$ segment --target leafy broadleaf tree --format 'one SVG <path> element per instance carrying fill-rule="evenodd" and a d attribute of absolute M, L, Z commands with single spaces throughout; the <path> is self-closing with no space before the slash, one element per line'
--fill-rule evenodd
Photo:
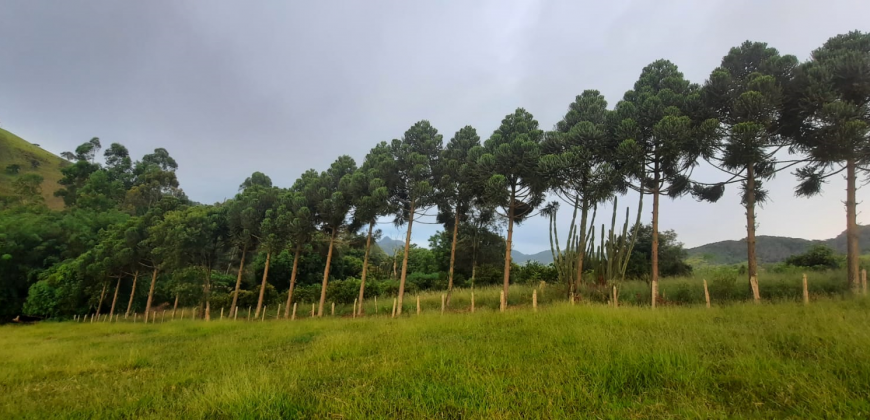
<path fill-rule="evenodd" d="M 452 230 L 452 235 L 446 299 L 445 304 L 449 307 L 454 284 L 454 268 L 460 223 L 466 219 L 468 212 L 482 194 L 482 185 L 478 168 L 471 150 L 480 147 L 480 138 L 474 128 L 470 126 L 465 126 L 457 132 L 446 145 L 441 154 L 439 171 L 440 179 L 438 185 L 438 220 L 448 229 Z"/>
<path fill-rule="evenodd" d="M 389 146 L 386 142 L 381 142 L 368 153 L 362 167 L 353 176 L 352 181 L 354 198 L 354 206 L 353 219 L 350 231 L 357 231 L 364 225 L 368 225 L 365 246 L 358 301 L 363 302 L 368 269 L 372 237 L 378 233 L 373 231 L 378 218 L 389 214 L 393 211 L 390 200 L 389 189 L 383 179 L 390 179 L 390 175 L 394 170 L 394 161 Z M 358 314 L 362 315 L 364 305 L 360 304 L 358 308 Z"/>
<path fill-rule="evenodd" d="M 503 210 L 502 216 L 507 218 L 507 233 L 504 266 L 503 288 L 506 305 L 508 295 L 511 261 L 512 236 L 514 224 L 518 224 L 533 214 L 536 208 L 542 204 L 547 186 L 546 181 L 539 170 L 540 161 L 542 154 L 541 143 L 543 139 L 543 133 L 533 115 L 520 107 L 514 113 L 506 116 L 500 126 L 484 144 L 483 150 L 475 149 L 470 153 L 479 154 L 478 163 L 482 175 L 486 180 L 485 188 L 488 201 Z"/>
<path fill-rule="evenodd" d="M 254 172 L 240 187 L 240 192 L 227 206 L 227 222 L 231 240 L 240 252 L 240 261 L 229 314 L 234 314 L 238 301 L 238 297 L 247 254 L 256 247 L 261 236 L 260 229 L 267 211 L 274 206 L 278 191 L 272 187 L 271 178 L 259 172 Z"/>
<path fill-rule="evenodd" d="M 436 204 L 437 196 L 435 187 L 439 156 L 442 148 L 442 137 L 429 121 L 423 120 L 418 122 L 406 131 L 401 139 L 394 139 L 391 144 L 391 148 L 395 163 L 395 169 L 393 178 L 385 180 L 386 184 L 391 187 L 391 198 L 396 210 L 395 222 L 397 226 L 407 224 L 407 229 L 398 295 L 397 315 L 401 315 L 408 268 L 408 260 L 413 223 L 417 215 L 425 213 L 427 209 Z"/>
<path fill-rule="evenodd" d="M 323 316 L 331 262 L 333 253 L 334 243 L 339 232 L 347 227 L 347 217 L 353 205 L 353 191 L 352 180 L 353 174 L 357 169 L 355 162 L 350 156 L 342 155 L 328 169 L 316 177 L 312 174 L 302 177 L 304 195 L 314 210 L 314 218 L 317 224 L 329 237 L 328 251 L 325 265 L 317 316 Z"/>
<path fill-rule="evenodd" d="M 782 115 L 783 133 L 791 139 L 794 151 L 805 153 L 809 163 L 795 172 L 801 182 L 796 189 L 797 196 L 812 196 L 820 193 L 826 178 L 846 172 L 847 264 L 848 280 L 853 291 L 857 291 L 859 283 L 858 260 L 860 253 L 858 241 L 856 189 L 858 176 L 870 174 L 870 33 L 854 31 L 830 39 L 820 48 L 814 51 L 810 59 L 796 68 L 794 78 L 787 89 L 785 109 Z"/>
<path fill-rule="evenodd" d="M 616 192 L 624 192 L 623 175 L 610 155 L 613 148 L 607 125 L 609 113 L 606 100 L 597 90 L 586 90 L 569 105 L 568 111 L 562 120 L 557 123 L 554 130 L 547 133 L 541 148 L 545 154 L 540 160 L 540 170 L 549 182 L 552 191 L 565 202 L 573 206 L 574 210 L 568 236 L 568 243 L 576 242 L 576 258 L 573 282 L 569 280 L 569 290 L 579 290 L 581 283 L 588 238 L 587 233 L 589 212 L 598 204 L 611 196 Z M 575 223 L 578 209 L 581 215 L 578 238 L 574 238 L 577 228 Z"/>
<path fill-rule="evenodd" d="M 714 118 L 710 118 L 711 112 L 703 106 L 699 86 L 686 80 L 675 64 L 665 60 L 658 60 L 644 68 L 633 89 L 625 93 L 624 98 L 616 107 L 611 121 L 612 133 L 621 143 L 618 151 L 624 163 L 631 164 L 631 177 L 637 181 L 633 188 L 643 194 L 653 195 L 652 219 L 651 296 L 652 307 L 656 306 L 659 272 L 658 242 L 659 230 L 659 199 L 663 193 L 674 199 L 690 190 L 690 174 L 700 157 L 708 158 L 712 153 L 718 123 Z"/>
<path fill-rule="evenodd" d="M 798 60 L 792 55 L 781 56 L 778 51 L 764 43 L 746 41 L 738 47 L 732 48 L 704 85 L 702 92 L 705 105 L 714 111 L 720 123 L 719 132 L 721 136 L 715 147 L 717 153 L 710 158 L 710 163 L 729 175 L 728 181 L 709 185 L 694 184 L 693 192 L 696 196 L 708 201 L 716 201 L 721 197 L 726 184 L 738 182 L 742 190 L 742 203 L 746 211 L 747 225 L 747 274 L 750 281 L 758 276 L 756 253 L 756 227 L 755 206 L 765 202 L 767 193 L 762 184 L 773 177 L 778 170 L 787 167 L 785 162 L 777 162 L 776 154 L 785 144 L 779 134 L 778 123 L 783 102 L 783 87 L 788 84 Z"/>
<path fill-rule="evenodd" d="M 198 267 L 204 274 L 200 314 L 206 320 L 210 320 L 210 309 L 211 273 L 225 251 L 225 246 L 228 233 L 226 222 L 225 209 L 217 206 L 196 206 L 167 213 L 161 222 L 148 230 L 154 245 L 153 253 L 162 261 L 176 268 L 191 266 Z"/>

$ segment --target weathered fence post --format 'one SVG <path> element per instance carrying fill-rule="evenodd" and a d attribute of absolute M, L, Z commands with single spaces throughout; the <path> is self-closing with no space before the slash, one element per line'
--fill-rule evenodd
<path fill-rule="evenodd" d="M 267 306 L 265 305 L 264 304 L 263 309 L 261 316 L 261 322 L 265 320 L 265 315 Z"/>
<path fill-rule="evenodd" d="M 375 315 L 377 315 L 378 312 L 377 297 L 376 295 L 374 298 L 375 311 Z M 362 305 L 362 302 L 360 302 L 360 305 Z"/>
<path fill-rule="evenodd" d="M 475 307 L 474 290 L 472 286 L 471 293 L 471 313 L 474 313 L 475 311 Z"/>
<path fill-rule="evenodd" d="M 420 315 L 421 313 L 421 309 L 420 298 L 418 294 L 416 297 L 417 315 Z"/>
<path fill-rule="evenodd" d="M 358 298 L 355 298 L 353 304 L 353 309 L 352 318 L 355 318 L 357 314 L 357 304 Z"/>
<path fill-rule="evenodd" d="M 312 303 L 312 307 L 310 316 L 313 318 L 315 315 L 315 305 L 316 304 Z"/>
<path fill-rule="evenodd" d="M 224 307 L 222 307 L 220 313 L 220 320 L 223 320 L 224 316 Z"/>
<path fill-rule="evenodd" d="M 533 308 L 534 312 L 537 312 L 538 307 L 537 290 L 533 290 L 532 300 Z"/>
<path fill-rule="evenodd" d="M 279 318 L 280 316 L 281 308 L 281 304 L 279 302 L 278 308 L 276 312 L 276 319 L 281 319 Z"/>
<path fill-rule="evenodd" d="M 711 304 L 707 281 L 704 278 L 703 282 L 704 290 L 706 305 L 707 308 L 711 308 Z"/>
<path fill-rule="evenodd" d="M 250 321 L 251 317 L 251 307 L 250 305 L 248 309 L 247 320 Z"/>
<path fill-rule="evenodd" d="M 804 304 L 808 304 L 809 302 L 808 285 L 808 281 L 806 273 L 804 273 L 802 277 L 803 297 Z"/>
<path fill-rule="evenodd" d="M 134 317 L 133 322 L 136 323 L 137 319 L 137 314 L 138 313 L 134 312 Z"/>
<path fill-rule="evenodd" d="M 165 316 L 166 310 L 164 309 L 162 313 L 161 319 L 161 323 L 164 323 L 165 321 Z"/>
<path fill-rule="evenodd" d="M 394 318 L 395 318 L 396 314 L 397 303 L 397 299 L 395 297 L 393 300 L 392 313 L 391 317 Z"/>
<path fill-rule="evenodd" d="M 296 315 L 297 303 L 299 302 L 294 302 L 293 307 L 291 318 L 291 320 L 295 320 L 296 319 Z"/>
<path fill-rule="evenodd" d="M 502 289 L 500 292 L 500 311 L 503 312 L 505 311 L 505 299 L 504 292 Z"/>
<path fill-rule="evenodd" d="M 236 306 L 233 311 L 233 319 L 234 321 L 237 320 L 238 310 L 238 306 Z"/>
<path fill-rule="evenodd" d="M 615 284 L 613 286 L 613 295 L 614 307 L 617 308 L 619 304 L 618 302 L 619 294 L 619 290 Z"/>
<path fill-rule="evenodd" d="M 445 302 L 446 296 L 443 294 L 441 294 L 441 313 L 443 316 L 445 309 Z"/>
<path fill-rule="evenodd" d="M 180 319 L 183 320 L 184 318 L 185 313 L 185 309 L 183 308 L 182 307 L 181 315 Z"/>
<path fill-rule="evenodd" d="M 751 275 L 750 280 L 751 287 L 753 294 L 754 303 L 758 304 L 761 301 L 759 288 L 757 278 L 757 276 L 752 276 Z"/>
<path fill-rule="evenodd" d="M 868 293 L 867 277 L 867 273 L 866 269 L 862 269 L 861 276 L 862 290 L 864 295 L 867 295 Z"/>
<path fill-rule="evenodd" d="M 335 314 L 335 305 L 334 300 L 331 305 L 331 316 L 334 316 Z"/>

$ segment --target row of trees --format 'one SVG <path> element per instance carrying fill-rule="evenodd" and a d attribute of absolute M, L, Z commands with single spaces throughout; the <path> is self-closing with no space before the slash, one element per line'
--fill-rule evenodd
<path fill-rule="evenodd" d="M 398 285 L 398 313 L 402 313 L 413 224 L 432 210 L 452 235 L 447 290 L 448 303 L 453 288 L 458 236 L 463 227 L 482 232 L 501 220 L 506 225 L 503 283 L 505 297 L 509 291 L 513 228 L 539 212 L 548 193 L 555 194 L 574 211 L 565 249 L 556 258 L 571 263 L 558 273 L 572 294 L 584 282 L 585 260 L 619 268 L 623 277 L 641 224 L 601 233 L 596 249 L 594 223 L 597 206 L 630 190 L 652 197 L 650 276 L 653 307 L 656 302 L 659 273 L 659 205 L 662 195 L 675 198 L 688 194 L 709 201 L 719 200 L 728 184 L 740 185 L 747 218 L 748 279 L 756 278 L 755 237 L 755 207 L 768 197 L 763 185 L 778 172 L 796 166 L 798 196 L 818 194 L 827 178 L 845 171 L 847 182 L 848 275 L 850 284 L 857 287 L 858 257 L 855 192 L 857 177 L 867 171 L 870 125 L 870 34 L 853 32 L 831 38 L 804 63 L 763 43 L 747 42 L 730 50 L 703 85 L 690 83 L 672 62 L 660 59 L 645 67 L 635 85 L 612 110 L 598 90 L 587 90 L 578 96 L 552 131 L 542 130 L 533 115 L 521 107 L 507 116 L 484 143 L 471 125 L 461 128 L 445 145 L 441 134 L 425 119 L 413 125 L 400 138 L 374 146 L 359 167 L 350 156 L 341 156 L 325 171 L 308 170 L 288 189 L 274 187 L 268 177 L 257 172 L 245 181 L 234 199 L 210 206 L 189 203 L 174 178 L 175 163 L 162 148 L 133 164 L 122 146 L 114 144 L 106 152 L 105 168 L 93 161 L 100 146 L 96 139 L 63 156 L 76 162 L 65 169 L 60 194 L 69 208 L 118 209 L 131 217 L 106 228 L 89 254 L 92 275 L 113 279 L 132 274 L 134 285 L 143 270 L 151 272 L 151 291 L 160 271 L 199 267 L 202 274 L 202 315 L 209 317 L 210 282 L 215 265 L 231 257 L 238 266 L 232 309 L 236 306 L 247 256 L 255 251 L 266 255 L 256 313 L 261 310 L 272 257 L 290 251 L 294 261 L 285 308 L 291 306 L 299 258 L 316 242 L 327 246 L 317 314 L 324 311 L 334 247 L 362 230 L 366 231 L 359 298 L 364 299 L 371 244 L 377 222 L 386 216 L 407 229 Z M 725 173 L 723 180 L 696 180 L 692 170 L 704 160 Z M 555 222 L 556 205 L 549 205 L 545 213 Z M 461 244 L 477 256 L 479 243 Z"/>

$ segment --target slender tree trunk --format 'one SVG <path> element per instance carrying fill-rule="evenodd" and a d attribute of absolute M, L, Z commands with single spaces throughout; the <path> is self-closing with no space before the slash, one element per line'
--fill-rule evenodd
<path fill-rule="evenodd" d="M 506 247 L 504 269 L 503 287 L 504 297 L 504 309 L 507 308 L 508 295 L 510 275 L 511 263 L 512 234 L 514 221 L 514 213 L 515 201 L 513 193 L 509 202 L 508 217 L 508 229 L 506 243 Z"/>
<path fill-rule="evenodd" d="M 247 248 L 247 243 L 243 247 L 237 278 L 234 291 L 233 298 L 230 310 L 231 315 L 233 313 L 237 305 L 238 301 L 238 296 L 240 289 L 240 285 L 242 278 L 243 271 L 244 267 Z"/>
<path fill-rule="evenodd" d="M 853 292 L 857 293 L 859 290 L 859 237 L 856 216 L 856 161 L 849 159 L 846 164 L 847 174 L 847 197 L 846 201 L 847 219 L 847 271 L 849 284 Z"/>
<path fill-rule="evenodd" d="M 125 315 L 125 319 L 130 314 L 134 298 L 139 270 L 136 270 L 134 274 L 128 306 Z"/>
<path fill-rule="evenodd" d="M 284 315 L 285 319 L 289 317 L 290 311 L 290 307 L 292 300 L 293 294 L 295 287 L 296 277 L 298 264 L 301 248 L 301 246 L 297 245 L 295 252 L 293 265 L 291 273 L 291 277 L 290 284 L 288 292 L 288 297 L 287 302 L 285 306 L 285 313 Z"/>
<path fill-rule="evenodd" d="M 364 256 L 364 260 L 362 269 L 360 289 L 359 294 L 358 300 L 359 304 L 357 310 L 357 315 L 362 315 L 364 312 L 362 303 L 364 299 L 364 294 L 365 284 L 367 276 L 367 271 L 370 248 L 372 236 L 373 227 L 375 222 L 374 220 L 370 222 L 367 238 L 366 246 Z"/>
<path fill-rule="evenodd" d="M 260 289 L 258 301 L 254 316 L 255 320 L 259 315 L 262 308 L 264 297 L 265 290 L 267 283 L 267 279 L 269 267 L 270 263 L 271 251 L 267 252 L 267 257 L 266 261 Z"/>
<path fill-rule="evenodd" d="M 453 231 L 451 250 L 451 255 L 449 271 L 448 284 L 448 288 L 446 296 L 446 306 L 449 307 L 453 288 L 454 278 L 454 273 L 455 257 L 456 247 L 458 235 L 458 228 L 460 220 L 460 215 L 457 208 L 455 216 Z"/>
<path fill-rule="evenodd" d="M 317 316 L 322 317 L 324 309 L 325 304 L 326 294 L 328 283 L 328 279 L 333 251 L 334 241 L 336 235 L 337 229 L 333 227 L 331 233 L 327 257 L 322 284 L 321 293 L 318 309 Z"/>
<path fill-rule="evenodd" d="M 117 282 L 114 294 L 110 311 L 110 319 L 114 314 L 114 313 L 118 296 L 121 279 L 119 275 Z"/>
<path fill-rule="evenodd" d="M 148 297 L 146 303 L 146 310 L 145 308 L 146 320 L 148 314 L 149 316 L 152 303 L 153 295 L 157 277 L 158 271 L 157 267 L 153 267 L 152 278 L 150 285 Z"/>
<path fill-rule="evenodd" d="M 581 223 L 579 241 L 577 247 L 577 267 L 574 290 L 579 292 L 582 282 L 582 277 L 586 248 L 586 243 L 588 212 L 588 207 L 586 199 L 584 197 L 581 213 Z"/>
<path fill-rule="evenodd" d="M 652 243 L 651 258 L 652 262 L 651 271 L 651 306 L 655 310 L 658 291 L 658 256 L 659 234 L 658 230 L 659 216 L 660 175 L 658 169 L 658 162 L 655 166 L 653 193 L 652 226 Z"/>
<path fill-rule="evenodd" d="M 411 201 L 408 223 L 408 228 L 406 234 L 406 238 L 404 250 L 404 254 L 399 289 L 397 300 L 398 298 L 398 315 L 401 315 L 403 298 L 407 273 L 408 260 L 411 234 L 412 230 L 412 225 L 414 220 L 415 202 Z"/>
<path fill-rule="evenodd" d="M 97 305 L 96 314 L 97 317 L 99 321 L 99 318 L 100 312 L 105 295 L 107 286 L 107 282 L 104 281 L 98 306 Z"/>
<path fill-rule="evenodd" d="M 748 276 L 750 287 L 753 291 L 753 297 L 756 301 L 760 298 L 755 294 L 756 290 L 752 285 L 752 279 L 757 279 L 756 237 L 755 208 L 755 203 L 756 199 L 755 192 L 755 182 L 754 163 L 747 166 L 746 197 L 747 237 L 747 260 Z"/>

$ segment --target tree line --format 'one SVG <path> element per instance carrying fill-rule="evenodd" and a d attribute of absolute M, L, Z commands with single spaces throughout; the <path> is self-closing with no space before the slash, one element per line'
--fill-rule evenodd
<path fill-rule="evenodd" d="M 149 289 L 146 310 L 150 310 L 154 288 L 161 273 L 195 268 L 201 277 L 199 305 L 204 318 L 210 317 L 210 293 L 215 272 L 226 263 L 237 268 L 230 313 L 238 304 L 244 270 L 252 254 L 264 257 L 255 313 L 262 311 L 272 260 L 281 254 L 293 258 L 285 309 L 292 305 L 300 262 L 316 248 L 325 250 L 317 314 L 323 315 L 336 248 L 358 241 L 362 256 L 358 298 L 364 300 L 377 222 L 388 217 L 407 230 L 403 250 L 395 259 L 397 310 L 401 315 L 409 270 L 413 223 L 434 210 L 450 241 L 446 291 L 447 305 L 453 290 L 457 249 L 474 260 L 481 252 L 481 240 L 500 222 L 505 226 L 502 284 L 506 298 L 510 290 L 513 228 L 538 214 L 550 218 L 550 242 L 559 279 L 573 296 L 584 282 L 623 279 L 642 227 L 639 219 L 645 195 L 653 197 L 649 270 L 652 303 L 655 307 L 660 271 L 660 200 L 664 196 L 674 199 L 688 195 L 711 202 L 718 201 L 729 184 L 739 187 L 747 223 L 747 281 L 758 277 L 755 248 L 756 206 L 768 199 L 765 183 L 786 169 L 797 175 L 796 195 L 818 195 L 828 178 L 843 173 L 847 179 L 846 212 L 848 284 L 858 288 L 858 250 L 855 195 L 859 176 L 867 176 L 870 153 L 870 34 L 856 31 L 830 38 L 804 62 L 762 43 L 748 41 L 731 49 L 702 85 L 689 82 L 672 61 L 658 60 L 643 68 L 638 81 L 612 109 L 598 90 L 587 90 L 578 95 L 552 130 L 542 130 L 534 116 L 522 107 L 507 116 L 484 142 L 472 126 L 464 126 L 447 141 L 426 119 L 413 124 L 401 137 L 376 144 L 359 164 L 349 156 L 339 156 L 325 171 L 308 170 L 288 188 L 273 187 L 271 179 L 258 171 L 244 181 L 234 199 L 208 206 L 191 202 L 180 189 L 174 172 L 178 165 L 163 148 L 132 162 L 127 149 L 115 142 L 104 152 L 105 164 L 94 162 L 101 145 L 97 138 L 62 156 L 73 163 L 64 168 L 59 192 L 67 207 L 61 215 L 39 209 L 38 186 L 21 186 L 18 196 L 6 199 L 6 229 L 26 233 L 0 236 L 2 277 L 9 285 L 2 299 L 21 303 L 29 293 L 73 293 L 60 287 L 25 288 L 58 273 L 61 261 L 77 259 L 76 270 L 100 284 L 101 302 L 107 291 L 107 279 L 116 279 L 115 294 L 124 278 L 135 286 L 143 277 Z M 630 208 L 621 229 L 616 223 L 617 198 L 632 190 L 640 194 L 635 223 L 629 223 Z M 57 231 L 29 235 L 25 212 L 59 220 Z M 595 229 L 598 205 L 612 201 L 614 210 L 609 231 Z M 560 242 L 555 219 L 561 203 L 573 213 L 567 234 Z M 721 180 L 698 180 L 692 170 L 705 161 L 722 172 Z M 45 248 L 46 259 L 29 262 L 21 251 L 30 247 Z M 546 204 L 548 193 L 560 199 Z"/>

